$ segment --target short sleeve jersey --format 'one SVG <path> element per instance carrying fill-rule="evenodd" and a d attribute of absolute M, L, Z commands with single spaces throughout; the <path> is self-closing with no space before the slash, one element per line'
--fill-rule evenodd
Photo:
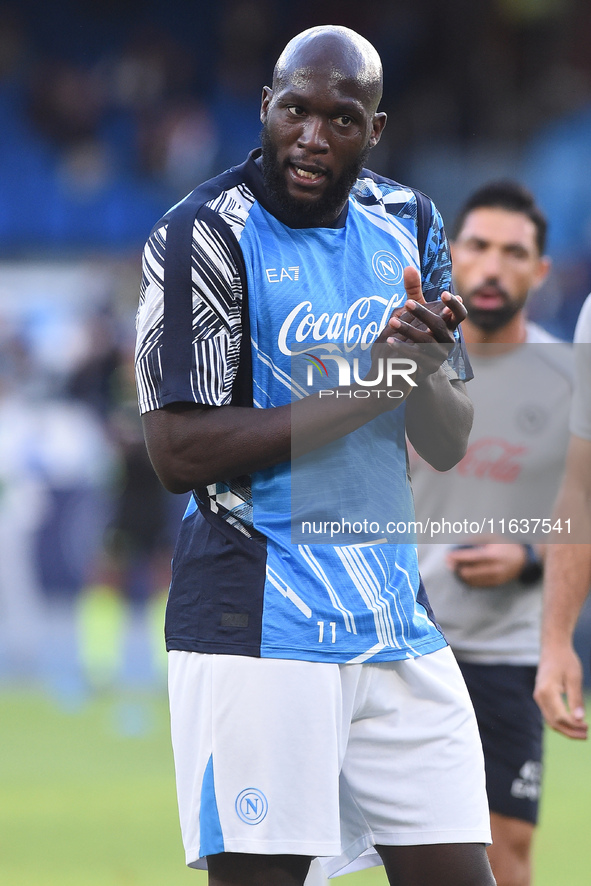
<path fill-rule="evenodd" d="M 427 300 L 452 287 L 449 250 L 440 216 L 433 205 L 422 263 L 417 248 L 417 196 L 412 190 L 363 170 L 335 227 L 294 229 L 282 224 L 269 210 L 255 151 L 245 163 L 200 186 L 156 225 L 144 249 L 143 274 L 137 322 L 136 376 L 141 413 L 181 401 L 215 407 L 234 403 L 244 347 L 244 300 L 248 300 L 253 408 L 270 408 L 287 404 L 307 391 L 293 386 L 292 361 L 334 342 L 359 345 L 367 353 L 394 308 L 404 303 L 403 266 L 420 267 Z M 290 463 L 196 489 L 183 521 L 173 559 L 173 573 L 166 618 L 167 649 L 336 662 L 376 661 L 419 656 L 447 645 L 432 616 L 418 570 L 415 544 L 292 544 L 290 530 Z M 412 516 L 413 508 L 405 445 L 403 405 L 336 442 L 362 458 L 369 435 L 378 434 L 388 447 L 388 488 L 392 515 Z M 464 379 L 468 372 L 460 345 L 448 372 Z M 171 230 L 184 213 L 191 223 L 172 243 Z"/>
<path fill-rule="evenodd" d="M 411 465 L 417 517 L 426 526 L 429 519 L 458 528 L 457 535 L 445 538 L 446 543 L 437 543 L 438 535 L 419 545 L 419 563 L 436 617 L 458 660 L 482 664 L 536 665 L 539 659 L 542 600 L 542 581 L 527 585 L 515 580 L 490 588 L 469 586 L 450 570 L 445 558 L 452 545 L 477 544 L 480 533 L 497 535 L 504 542 L 511 541 L 510 522 L 550 519 L 564 464 L 568 441 L 568 419 L 573 383 L 572 348 L 528 321 L 526 344 L 497 355 L 470 354 L 475 376 L 469 390 L 474 406 L 474 420 L 466 455 L 450 472 L 438 473 L 411 453 Z"/>
<path fill-rule="evenodd" d="M 591 295 L 589 295 L 582 307 L 577 323 L 574 336 L 575 348 L 575 384 L 570 421 L 570 428 L 573 434 L 587 440 L 591 440 Z"/>

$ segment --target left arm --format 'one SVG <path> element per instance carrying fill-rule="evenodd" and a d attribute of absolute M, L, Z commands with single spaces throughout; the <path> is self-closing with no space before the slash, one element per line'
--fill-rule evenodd
<path fill-rule="evenodd" d="M 408 438 L 418 454 L 434 468 L 439 471 L 447 471 L 460 461 L 465 455 L 473 419 L 473 405 L 466 391 L 464 382 L 457 380 L 450 380 L 441 366 L 436 372 L 426 377 L 412 393 L 408 399 L 406 407 L 406 425 Z"/>
<path fill-rule="evenodd" d="M 581 663 L 573 645 L 573 636 L 578 617 L 589 592 L 591 581 L 591 544 L 582 541 L 591 538 L 591 441 L 572 434 L 568 448 L 565 472 L 555 507 L 554 517 L 572 520 L 576 541 L 572 543 L 556 543 L 547 545 L 542 628 L 542 648 L 534 696 L 548 724 L 554 729 L 573 739 L 586 739 L 588 731 L 583 705 L 583 675 Z"/>
<path fill-rule="evenodd" d="M 404 284 L 408 299 L 402 311 L 395 312 L 389 323 L 394 332 L 390 339 L 413 341 L 414 355 L 419 366 L 419 383 L 408 398 L 406 405 L 406 425 L 408 438 L 419 455 L 438 471 L 445 471 L 453 467 L 465 454 L 473 419 L 473 406 L 462 381 L 450 378 L 442 365 L 455 341 L 452 333 L 467 314 L 461 300 L 447 292 L 442 293 L 441 301 L 427 303 L 423 297 L 420 274 L 414 268 L 406 267 L 404 273 Z"/>

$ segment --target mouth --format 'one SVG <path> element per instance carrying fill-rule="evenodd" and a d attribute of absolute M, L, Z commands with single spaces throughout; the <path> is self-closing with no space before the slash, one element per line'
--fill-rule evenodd
<path fill-rule="evenodd" d="M 291 162 L 288 167 L 291 178 L 297 184 L 306 187 L 313 186 L 327 179 L 327 170 L 318 167 L 304 166 Z"/>
<path fill-rule="evenodd" d="M 469 301 L 471 307 L 478 309 L 492 310 L 505 307 L 507 300 L 505 293 L 499 288 L 491 286 L 485 286 L 473 291 Z"/>

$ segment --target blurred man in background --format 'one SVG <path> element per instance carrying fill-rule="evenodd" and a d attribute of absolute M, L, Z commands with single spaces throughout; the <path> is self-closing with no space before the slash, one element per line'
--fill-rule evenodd
<path fill-rule="evenodd" d="M 526 515 L 548 518 L 564 461 L 571 382 L 569 349 L 526 318 L 527 296 L 544 282 L 551 264 L 545 254 L 546 222 L 532 195 L 516 182 L 503 181 L 487 184 L 470 197 L 458 216 L 452 248 L 454 283 L 469 312 L 463 327 L 475 376 L 469 391 L 475 407 L 475 419 L 466 456 L 452 471 L 440 475 L 415 458 L 412 473 L 418 516 L 462 521 L 473 516 L 486 533 L 449 539 L 453 544 L 420 544 L 420 566 L 436 616 L 456 655 L 472 697 L 484 747 L 493 841 L 488 853 L 498 886 L 527 886 L 531 881 L 531 845 L 537 817 L 542 763 L 542 718 L 532 695 L 538 659 L 543 566 L 539 547 L 500 536 L 510 519 Z"/>

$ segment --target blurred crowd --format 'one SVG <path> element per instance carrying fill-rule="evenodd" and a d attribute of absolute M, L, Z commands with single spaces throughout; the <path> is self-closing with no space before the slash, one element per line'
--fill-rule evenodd
<path fill-rule="evenodd" d="M 164 677 L 162 618 L 174 541 L 187 498 L 166 493 L 155 476 L 146 454 L 137 406 L 133 372 L 133 316 L 139 283 L 139 265 L 135 259 L 4 264 L 0 295 L 4 311 L 0 311 L 0 682 L 24 681 L 43 684 L 60 702 L 75 706 L 92 691 L 125 686 L 134 690 L 162 685 Z"/>
<path fill-rule="evenodd" d="M 294 5 L 272 0 L 221 0 L 217 3 L 147 0 L 23 0 L 0 3 L 0 630 L 0 678 L 42 677 L 63 697 L 72 699 L 115 680 L 150 681 L 162 678 L 161 619 L 173 540 L 186 499 L 165 494 L 151 471 L 142 440 L 133 384 L 133 321 L 139 284 L 139 252 L 155 220 L 202 180 L 243 159 L 258 144 L 260 88 L 271 81 L 273 62 L 284 43 L 304 27 L 329 22 L 352 26 L 374 42 L 383 57 L 388 126 L 371 163 L 376 171 L 425 190 L 450 220 L 468 192 L 486 179 L 508 174 L 526 181 L 549 216 L 554 273 L 532 307 L 532 316 L 556 334 L 570 339 L 581 303 L 591 288 L 591 178 L 586 170 L 591 149 L 591 6 L 584 0 L 366 0 L 306 0 Z"/>
<path fill-rule="evenodd" d="M 304 0 L 296 5 L 273 0 L 221 0 L 217 3 L 150 0 L 93 0 L 47 3 L 42 0 L 9 0 L 0 4 L 0 153 L 3 186 L 0 196 L 0 255 L 34 249 L 133 248 L 143 242 L 155 218 L 201 180 L 239 161 L 258 143 L 261 85 L 271 81 L 273 61 L 289 37 L 312 24 L 332 22 L 351 26 L 366 35 L 380 51 L 384 64 L 385 85 L 383 105 L 391 119 L 372 162 L 377 171 L 420 188 L 434 197 L 445 218 L 453 215 L 465 196 L 483 180 L 509 172 L 526 180 L 551 218 L 550 250 L 562 265 L 548 317 L 566 292 L 580 302 L 591 283 L 591 186 L 585 167 L 591 141 L 591 8 L 585 0 L 454 0 L 442 4 L 436 0 Z M 570 332 L 575 318 L 556 320 Z"/>

